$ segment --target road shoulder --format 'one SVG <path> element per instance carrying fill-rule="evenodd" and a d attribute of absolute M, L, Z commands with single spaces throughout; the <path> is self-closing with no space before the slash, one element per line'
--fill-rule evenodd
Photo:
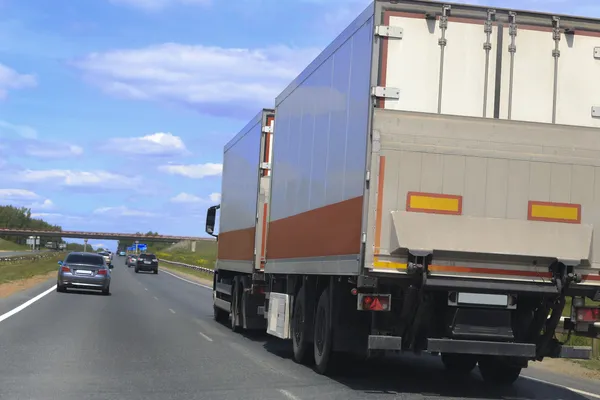
<path fill-rule="evenodd" d="M 180 277 L 197 283 L 211 287 L 212 287 L 213 283 L 213 282 L 207 279 L 201 278 L 195 275 L 183 272 L 179 270 L 174 269 L 167 266 L 164 266 L 164 264 L 160 264 L 160 269 L 162 269 Z"/>

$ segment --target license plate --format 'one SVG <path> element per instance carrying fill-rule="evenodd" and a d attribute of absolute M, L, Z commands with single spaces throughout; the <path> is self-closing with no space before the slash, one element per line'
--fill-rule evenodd
<path fill-rule="evenodd" d="M 144 264 L 151 264 L 151 262 L 149 261 L 144 261 Z"/>
<path fill-rule="evenodd" d="M 482 305 L 501 306 L 508 306 L 508 296 L 506 295 L 487 294 L 475 293 L 458 293 L 458 303 L 461 304 Z"/>
<path fill-rule="evenodd" d="M 92 271 L 88 270 L 76 270 L 77 274 L 84 275 L 92 275 Z"/>

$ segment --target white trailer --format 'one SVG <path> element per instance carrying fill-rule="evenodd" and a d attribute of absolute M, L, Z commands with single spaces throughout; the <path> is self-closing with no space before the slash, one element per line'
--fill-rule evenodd
<path fill-rule="evenodd" d="M 572 309 L 563 327 L 593 337 L 600 322 L 600 309 L 585 305 L 585 299 L 600 300 L 600 236 L 592 234 L 600 219 L 600 20 L 427 1 L 393 1 L 375 0 L 276 98 L 272 153 L 272 175 L 261 179 L 260 138 L 235 152 L 241 154 L 252 147 L 254 165 L 231 160 L 232 149 L 225 152 L 218 264 L 215 276 L 215 308 L 218 319 L 228 316 L 234 330 L 246 327 L 245 316 L 265 315 L 267 332 L 293 342 L 295 360 L 314 364 L 319 372 L 328 373 L 340 351 L 369 356 L 388 350 L 437 353 L 450 370 L 468 372 L 478 364 L 485 381 L 512 384 L 529 361 L 548 357 L 589 358 L 590 349 L 565 346 L 554 337 L 568 297 L 572 297 Z M 207 231 L 214 232 L 215 207 L 208 212 Z M 231 259 L 239 250 L 241 256 L 243 242 L 244 263 Z M 248 249 L 241 237 L 255 238 Z M 258 214 L 265 203 L 266 223 Z M 239 237 L 240 246 L 226 237 Z"/>

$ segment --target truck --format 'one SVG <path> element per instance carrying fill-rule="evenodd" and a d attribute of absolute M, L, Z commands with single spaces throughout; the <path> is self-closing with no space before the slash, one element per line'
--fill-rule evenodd
<path fill-rule="evenodd" d="M 600 260 L 600 235 L 593 232 L 600 224 L 600 42 L 600 20 L 527 11 L 416 0 L 375 0 L 279 94 L 272 109 L 264 109 L 224 147 L 221 203 L 207 209 L 206 232 L 218 238 L 218 252 L 213 285 L 214 319 L 228 323 L 234 331 L 258 329 L 291 342 L 295 362 L 313 366 L 320 374 L 332 373 L 346 354 L 371 359 L 391 351 L 438 355 L 449 372 L 470 373 L 477 366 L 485 382 L 510 386 L 530 362 L 551 358 L 590 358 L 590 347 L 566 346 L 565 335 L 597 336 L 600 322 Z"/>

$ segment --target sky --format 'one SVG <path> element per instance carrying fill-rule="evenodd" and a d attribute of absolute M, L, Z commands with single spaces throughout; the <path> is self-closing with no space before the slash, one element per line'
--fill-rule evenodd
<path fill-rule="evenodd" d="M 157 231 L 161 234 L 203 236 L 206 207 L 219 203 L 223 147 L 261 108 L 274 106 L 274 99 L 335 36 L 371 2 L 367 0 L 240 0 L 227 2 L 216 0 L 0 0 L 0 203 L 30 207 L 34 215 L 69 230 L 113 232 Z M 598 0 L 489 0 L 466 3 L 600 17 L 600 7 L 593 5 Z M 111 247 L 114 243 L 94 242 Z"/>

